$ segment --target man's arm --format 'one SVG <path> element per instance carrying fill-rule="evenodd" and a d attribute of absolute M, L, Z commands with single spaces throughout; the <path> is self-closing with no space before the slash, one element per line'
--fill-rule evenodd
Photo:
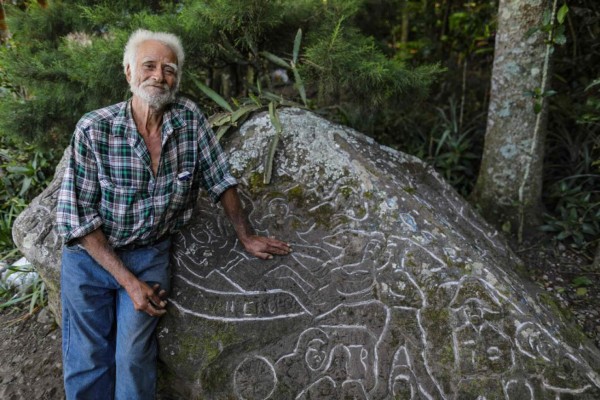
<path fill-rule="evenodd" d="M 288 255 L 292 250 L 288 244 L 277 239 L 255 235 L 249 224 L 242 208 L 236 187 L 229 187 L 221 196 L 220 201 L 224 209 L 226 215 L 233 225 L 237 235 L 247 252 L 261 259 L 272 259 L 274 255 Z"/>
<path fill-rule="evenodd" d="M 118 283 L 124 288 L 130 297 L 137 311 L 143 311 L 152 316 L 160 316 L 166 313 L 165 307 L 167 303 L 161 299 L 167 296 L 164 290 L 158 293 L 159 285 L 155 285 L 153 289 L 147 284 L 139 279 L 127 269 L 110 244 L 101 229 L 97 229 L 92 232 L 80 238 L 79 241 L 83 246 L 91 257 L 115 278 Z"/>

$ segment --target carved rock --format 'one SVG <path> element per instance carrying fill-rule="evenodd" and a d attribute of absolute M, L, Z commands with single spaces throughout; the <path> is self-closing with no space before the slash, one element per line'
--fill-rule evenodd
<path fill-rule="evenodd" d="M 554 312 L 547 298 L 520 278 L 516 271 L 524 267 L 495 231 L 481 219 L 463 199 L 428 166 L 417 159 L 380 145 L 355 131 L 328 122 L 310 113 L 293 108 L 278 112 L 284 129 L 275 156 L 272 183 L 262 184 L 263 160 L 275 132 L 266 113 L 253 117 L 225 145 L 251 222 L 260 234 L 276 236 L 292 243 L 293 254 L 264 262 L 246 255 L 218 205 L 213 205 L 207 196 L 200 196 L 193 222 L 175 238 L 172 260 L 173 279 L 169 310 L 159 326 L 162 398 L 242 399 L 249 400 L 284 399 L 533 399 L 600 398 L 599 351 Z M 52 229 L 55 182 L 19 219 L 13 235 L 20 247 L 56 291 L 58 287 L 59 243 Z M 53 311 L 58 310 L 57 293 L 52 294 Z"/>

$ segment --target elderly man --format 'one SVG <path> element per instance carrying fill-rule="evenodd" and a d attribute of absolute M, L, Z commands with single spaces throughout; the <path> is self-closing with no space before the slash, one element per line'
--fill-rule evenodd
<path fill-rule="evenodd" d="M 243 212 L 236 190 L 236 180 L 229 174 L 227 161 L 205 118 L 193 102 L 175 96 L 181 78 L 184 53 L 178 38 L 171 34 L 138 30 L 130 37 L 124 52 L 123 65 L 133 96 L 130 100 L 88 113 L 77 124 L 72 140 L 72 156 L 65 173 L 58 200 L 57 226 L 65 241 L 62 264 L 63 350 L 65 388 L 68 399 L 152 399 L 155 393 L 157 351 L 154 331 L 159 317 L 165 313 L 166 293 L 169 287 L 169 261 L 170 235 L 190 219 L 199 189 L 203 186 L 215 202 L 220 201 L 244 248 L 252 255 L 264 259 L 291 252 L 289 245 L 278 240 L 254 235 Z"/>

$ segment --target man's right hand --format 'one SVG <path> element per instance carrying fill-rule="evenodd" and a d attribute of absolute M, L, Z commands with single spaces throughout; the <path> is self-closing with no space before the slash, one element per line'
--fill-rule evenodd
<path fill-rule="evenodd" d="M 151 287 L 145 282 L 133 277 L 124 287 L 131 299 L 136 311 L 142 311 L 153 317 L 160 317 L 166 313 L 166 291 L 160 289 L 158 283 Z"/>
<path fill-rule="evenodd" d="M 136 310 L 145 312 L 151 316 L 158 317 L 165 314 L 166 299 L 166 292 L 161 290 L 156 284 L 153 289 L 146 283 L 140 280 L 128 270 L 110 245 L 101 229 L 96 230 L 81 238 L 80 242 L 92 257 L 97 262 L 113 276 L 116 280 L 127 292 Z"/>

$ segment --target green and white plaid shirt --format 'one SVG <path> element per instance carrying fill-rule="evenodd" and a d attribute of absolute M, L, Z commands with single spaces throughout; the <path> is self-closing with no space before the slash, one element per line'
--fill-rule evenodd
<path fill-rule="evenodd" d="M 58 230 L 66 242 L 84 236 L 101 227 L 111 245 L 118 248 L 133 243 L 137 245 L 150 244 L 183 226 L 190 219 L 201 185 L 207 190 L 213 201 L 217 202 L 224 191 L 238 183 L 230 174 L 227 160 L 206 119 L 194 103 L 186 98 L 179 98 L 164 109 L 162 130 L 162 150 L 156 178 L 152 173 L 150 155 L 143 139 L 139 134 L 131 114 L 131 101 L 124 102 L 88 113 L 78 122 L 72 140 L 72 155 L 64 175 L 58 198 L 57 215 Z"/>

